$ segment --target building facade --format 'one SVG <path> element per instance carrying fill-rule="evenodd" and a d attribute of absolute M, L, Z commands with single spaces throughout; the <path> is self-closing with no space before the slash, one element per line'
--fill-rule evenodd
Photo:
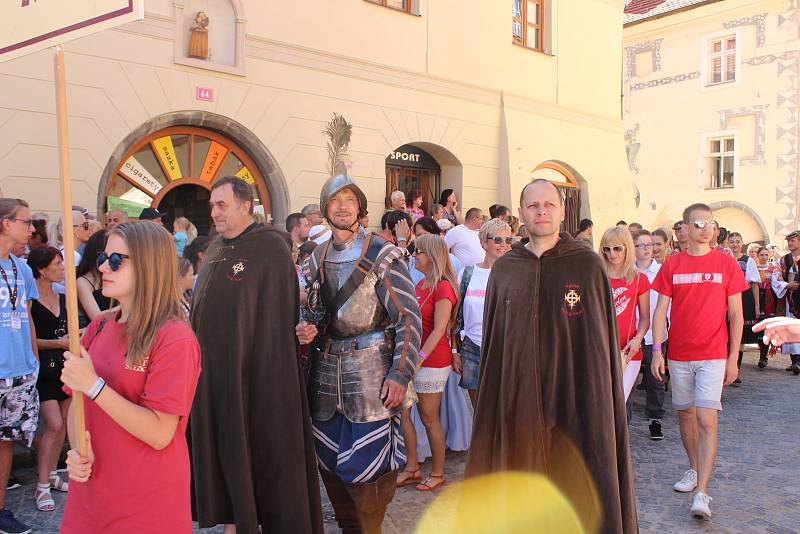
<path fill-rule="evenodd" d="M 623 65 L 623 112 L 630 173 L 639 191 L 637 218 L 647 227 L 667 225 L 680 218 L 683 207 L 695 201 L 711 205 L 722 227 L 741 232 L 745 241 L 783 244 L 783 236 L 798 228 L 798 106 L 800 102 L 800 6 L 798 0 L 633 0 L 625 9 Z"/>
<path fill-rule="evenodd" d="M 147 0 L 145 19 L 73 41 L 65 46 L 74 201 L 103 213 L 116 206 L 135 214 L 145 205 L 192 219 L 202 231 L 208 228 L 209 186 L 221 176 L 236 175 L 256 186 L 261 209 L 279 225 L 290 212 L 317 201 L 320 187 L 328 176 L 326 139 L 322 131 L 334 112 L 342 115 L 353 125 L 348 170 L 367 194 L 374 226 L 392 188 L 421 189 L 428 207 L 444 188 L 455 189 L 463 208 L 501 203 L 516 207 L 522 186 L 540 175 L 562 186 L 570 199 L 571 221 L 587 215 L 603 226 L 634 213 L 634 197 L 626 165 L 619 105 L 622 0 L 519 0 L 476 3 L 468 8 L 455 0 L 310 0 L 303 2 L 236 0 Z M 0 185 L 5 195 L 30 199 L 33 209 L 56 214 L 59 208 L 57 150 L 51 52 L 44 51 L 0 64 Z"/>

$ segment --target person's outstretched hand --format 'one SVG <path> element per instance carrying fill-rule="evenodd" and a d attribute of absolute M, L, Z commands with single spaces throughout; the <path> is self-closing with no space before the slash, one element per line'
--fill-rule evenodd
<path fill-rule="evenodd" d="M 764 332 L 764 343 L 776 346 L 780 346 L 784 343 L 800 342 L 800 319 L 784 317 L 777 317 L 764 320 L 756 324 L 752 328 L 754 332 Z"/>

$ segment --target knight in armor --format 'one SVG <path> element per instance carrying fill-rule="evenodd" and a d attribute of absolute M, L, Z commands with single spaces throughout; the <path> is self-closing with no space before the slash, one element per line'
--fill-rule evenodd
<path fill-rule="evenodd" d="M 339 175 L 329 179 L 321 190 L 320 209 L 331 226 L 332 237 L 314 250 L 302 268 L 309 287 L 308 304 L 303 314 L 313 322 L 301 322 L 296 331 L 301 344 L 310 344 L 311 366 L 308 386 L 314 439 L 319 469 L 339 525 L 344 533 L 379 533 L 385 512 L 395 493 L 398 468 L 406 461 L 400 425 L 400 413 L 415 402 L 416 396 L 410 384 L 419 363 L 421 320 L 413 284 L 401 249 L 366 231 L 358 222 L 367 212 L 366 196 L 348 175 Z"/>
<path fill-rule="evenodd" d="M 779 263 L 779 269 L 772 273 L 772 288 L 779 299 L 785 300 L 785 316 L 792 318 L 800 318 L 800 231 L 793 231 L 786 236 L 789 253 L 782 257 Z M 785 370 L 792 371 L 794 375 L 800 375 L 800 343 L 783 343 L 780 350 L 785 354 L 790 354 L 792 364 Z"/>

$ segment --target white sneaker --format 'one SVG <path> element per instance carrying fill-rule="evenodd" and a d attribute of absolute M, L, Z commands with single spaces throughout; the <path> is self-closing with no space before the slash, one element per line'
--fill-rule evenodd
<path fill-rule="evenodd" d="M 684 493 L 693 491 L 697 486 L 697 472 L 692 469 L 688 469 L 684 474 L 682 479 L 674 484 L 673 487 L 674 490 L 680 492 L 684 492 Z"/>
<path fill-rule="evenodd" d="M 706 494 L 698 491 L 694 496 L 690 512 L 693 517 L 707 520 L 711 518 L 711 512 L 709 506 L 709 504 L 713 499 Z"/>

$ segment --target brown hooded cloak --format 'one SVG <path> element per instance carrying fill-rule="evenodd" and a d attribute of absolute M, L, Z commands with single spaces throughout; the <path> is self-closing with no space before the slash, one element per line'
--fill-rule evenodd
<path fill-rule="evenodd" d="M 473 476 L 502 471 L 525 471 L 545 474 L 573 504 L 587 528 L 610 534 L 638 532 L 632 465 L 629 453 L 624 394 L 615 315 L 610 286 L 600 259 L 586 243 L 562 233 L 556 246 L 538 258 L 519 242 L 494 264 L 487 287 L 479 391 L 466 476 Z M 575 474 L 583 462 L 594 485 L 577 482 Z M 599 523 L 588 518 L 588 508 L 599 508 Z"/>
<path fill-rule="evenodd" d="M 236 522 L 238 533 L 257 533 L 259 523 L 265 532 L 314 533 L 323 531 L 317 469 L 304 382 L 299 363 L 294 327 L 298 320 L 299 302 L 298 277 L 292 262 L 288 235 L 263 225 L 253 225 L 234 240 L 217 239 L 209 247 L 195 287 L 192 315 L 192 324 L 201 346 L 203 373 L 198 386 L 191 419 L 193 478 L 198 521 L 201 527 Z"/>

